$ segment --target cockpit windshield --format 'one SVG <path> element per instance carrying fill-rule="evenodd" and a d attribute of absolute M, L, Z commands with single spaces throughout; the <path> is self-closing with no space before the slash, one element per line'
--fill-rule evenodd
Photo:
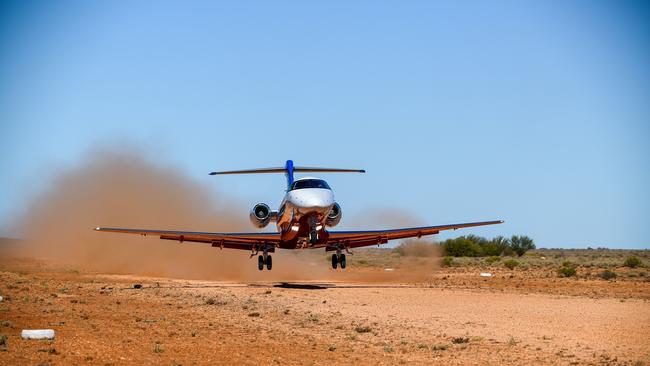
<path fill-rule="evenodd" d="M 291 190 L 310 188 L 331 189 L 327 183 L 323 180 L 317 179 L 306 179 L 302 180 L 299 180 L 295 181 L 291 187 Z"/>

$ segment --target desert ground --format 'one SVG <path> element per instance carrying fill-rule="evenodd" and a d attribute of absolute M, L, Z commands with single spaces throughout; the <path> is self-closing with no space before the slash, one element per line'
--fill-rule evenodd
<path fill-rule="evenodd" d="M 650 365 L 650 283 L 646 266 L 630 269 L 618 264 L 626 253 L 613 255 L 608 251 L 576 252 L 538 251 L 518 260 L 522 263 L 513 269 L 504 267 L 501 260 L 489 264 L 478 258 L 456 259 L 454 265 L 440 266 L 441 258 L 403 258 L 389 250 L 357 250 L 345 271 L 330 269 L 323 254 L 306 254 L 306 258 L 325 272 L 320 280 L 229 281 L 174 278 L 97 272 L 52 261 L 0 256 L 0 332 L 0 365 L 103 365 L 306 364 L 457 364 Z M 21 340 L 21 329 L 54 328 L 56 335 L 53 341 Z M 566 278 L 557 276 L 558 263 L 568 257 L 577 264 L 577 276 Z M 599 276 L 604 267 L 615 270 L 617 278 L 606 280 Z M 283 266 L 282 253 L 277 253 L 274 266 Z M 647 265 L 647 250 L 639 253 Z M 480 272 L 490 272 L 493 277 L 480 277 Z M 250 271 L 257 271 L 251 260 Z"/>

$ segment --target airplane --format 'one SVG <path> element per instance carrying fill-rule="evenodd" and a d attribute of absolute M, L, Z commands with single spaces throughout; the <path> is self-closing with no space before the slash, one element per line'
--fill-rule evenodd
<path fill-rule="evenodd" d="M 244 250 L 251 251 L 250 259 L 258 254 L 258 270 L 272 270 L 272 256 L 268 253 L 274 253 L 277 248 L 286 249 L 325 248 L 326 252 L 335 251 L 331 257 L 332 269 L 345 269 L 347 262 L 345 252 L 350 254 L 349 249 L 367 246 L 384 244 L 392 240 L 438 234 L 440 231 L 488 225 L 501 224 L 503 220 L 476 222 L 383 230 L 347 231 L 328 231 L 327 228 L 336 226 L 341 221 L 342 213 L 341 206 L 336 202 L 332 190 L 325 180 L 313 177 L 294 178 L 294 172 L 320 172 L 366 173 L 364 169 L 350 169 L 307 167 L 294 166 L 293 160 L 287 160 L 284 167 L 212 172 L 209 175 L 274 173 L 285 173 L 287 181 L 287 191 L 278 210 L 274 212 L 266 203 L 256 203 L 249 214 L 252 224 L 258 228 L 263 228 L 272 222 L 276 223 L 277 232 L 229 233 L 137 229 L 96 227 L 95 231 L 157 236 L 161 239 L 169 240 L 206 243 L 214 247 Z"/>

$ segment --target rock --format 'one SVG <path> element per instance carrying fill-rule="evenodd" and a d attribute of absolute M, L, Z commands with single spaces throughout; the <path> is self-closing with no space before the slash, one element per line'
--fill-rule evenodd
<path fill-rule="evenodd" d="M 484 272 L 479 274 L 481 275 L 479 276 L 484 277 L 492 277 L 492 274 L 490 273 Z"/>
<path fill-rule="evenodd" d="M 140 289 L 142 288 L 142 284 L 134 284 L 133 287 L 135 289 Z"/>

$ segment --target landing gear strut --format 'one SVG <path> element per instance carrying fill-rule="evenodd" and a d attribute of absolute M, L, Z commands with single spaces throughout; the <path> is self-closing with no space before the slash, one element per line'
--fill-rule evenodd
<path fill-rule="evenodd" d="M 315 231 L 311 231 L 309 235 L 309 240 L 311 245 L 314 245 L 318 243 L 318 233 Z"/>

